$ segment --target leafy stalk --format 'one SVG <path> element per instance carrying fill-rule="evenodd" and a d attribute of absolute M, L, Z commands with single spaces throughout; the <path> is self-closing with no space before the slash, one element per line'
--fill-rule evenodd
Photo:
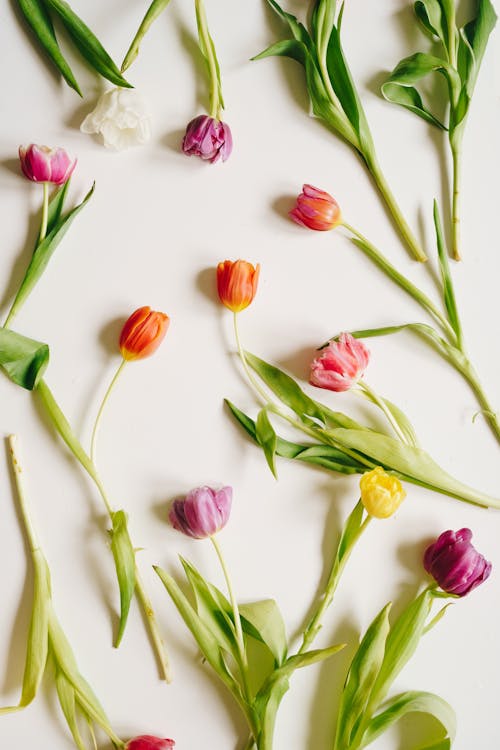
<path fill-rule="evenodd" d="M 124 73 L 131 65 L 135 60 L 138 55 L 142 41 L 144 37 L 153 23 L 166 8 L 171 0 L 153 0 L 147 11 L 133 39 L 121 65 L 121 72 Z"/>
<path fill-rule="evenodd" d="M 205 7 L 204 0 L 195 0 L 195 7 L 200 49 L 206 64 L 209 81 L 210 116 L 218 120 L 221 119 L 222 110 L 224 109 L 224 102 L 222 91 L 220 68 L 214 43 L 209 31 Z"/>

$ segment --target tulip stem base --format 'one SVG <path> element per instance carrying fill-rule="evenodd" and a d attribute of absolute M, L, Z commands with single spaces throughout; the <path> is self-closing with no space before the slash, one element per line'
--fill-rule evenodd
<path fill-rule="evenodd" d="M 169 659 L 164 642 L 160 634 L 154 610 L 146 591 L 139 572 L 138 566 L 136 564 L 135 573 L 135 591 L 142 609 L 151 640 L 159 664 L 161 677 L 168 683 L 172 683 L 172 674 Z"/>
<path fill-rule="evenodd" d="M 97 436 L 103 412 L 113 389 L 123 370 L 127 362 L 124 358 L 122 361 L 116 371 L 106 391 L 99 408 L 93 428 L 90 446 L 90 456 L 92 463 L 95 463 L 96 458 Z"/>

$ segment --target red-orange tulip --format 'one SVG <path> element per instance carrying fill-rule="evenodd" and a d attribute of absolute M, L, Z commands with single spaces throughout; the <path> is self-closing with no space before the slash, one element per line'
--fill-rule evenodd
<path fill-rule="evenodd" d="M 254 266 L 248 262 L 243 260 L 238 260 L 234 262 L 227 260 L 218 264 L 217 271 L 217 282 L 218 294 L 221 301 L 227 308 L 234 312 L 239 312 L 249 306 L 256 294 L 260 270 L 260 264 Z"/>
<path fill-rule="evenodd" d="M 146 358 L 156 351 L 166 334 L 170 321 L 168 316 L 162 312 L 152 311 L 148 305 L 136 310 L 128 319 L 124 325 L 119 340 L 120 351 L 124 359 L 129 361 Z"/>

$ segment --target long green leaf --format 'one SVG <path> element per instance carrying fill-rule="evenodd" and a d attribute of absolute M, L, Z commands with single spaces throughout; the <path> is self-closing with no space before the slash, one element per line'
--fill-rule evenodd
<path fill-rule="evenodd" d="M 443 748 L 450 747 L 456 732 L 456 719 L 454 710 L 447 702 L 435 694 L 419 691 L 409 691 L 391 698 L 382 708 L 381 712 L 370 721 L 363 736 L 363 747 L 371 743 L 391 726 L 408 714 L 416 712 L 429 714 L 441 723 L 449 739 L 441 741 L 437 744 L 433 744 L 431 748 Z"/>
<path fill-rule="evenodd" d="M 121 74 L 119 69 L 89 27 L 82 21 L 65 0 L 45 0 L 46 4 L 57 14 L 81 54 L 94 70 L 117 86 L 131 88 L 131 86 Z"/>
<path fill-rule="evenodd" d="M 425 30 L 432 36 L 438 37 L 446 49 L 448 49 L 448 31 L 446 19 L 444 15 L 440 0 L 418 0 L 414 4 L 415 14 Z"/>
<path fill-rule="evenodd" d="M 111 550 L 113 555 L 120 593 L 120 618 L 118 632 L 115 641 L 115 647 L 119 646 L 123 636 L 126 625 L 132 598 L 134 594 L 136 582 L 136 573 L 135 552 L 128 531 L 127 515 L 122 509 L 113 513 L 112 522 L 112 527 L 110 531 L 111 543 Z"/>
<path fill-rule="evenodd" d="M 50 17 L 47 12 L 42 0 L 17 0 L 19 7 L 31 29 L 51 60 L 58 69 L 70 87 L 74 89 L 82 97 L 82 93 L 70 67 L 59 47 L 54 31 Z"/>
<path fill-rule="evenodd" d="M 65 675 L 60 669 L 56 669 L 56 676 L 55 683 L 60 705 L 78 750 L 87 750 L 87 747 L 81 736 L 79 728 L 76 710 L 75 691 L 72 685 Z"/>
<path fill-rule="evenodd" d="M 53 254 L 74 220 L 78 214 L 84 207 L 93 195 L 95 184 L 94 184 L 81 203 L 74 208 L 55 224 L 44 240 L 37 246 L 35 250 L 22 282 L 11 307 L 8 317 L 9 321 L 17 314 L 38 281 L 43 274 Z"/>
<path fill-rule="evenodd" d="M 126 71 L 134 61 L 138 55 L 142 41 L 144 37 L 153 23 L 166 8 L 171 0 L 153 0 L 146 13 L 134 37 L 122 63 L 121 68 L 122 73 Z"/>
<path fill-rule="evenodd" d="M 461 343 L 462 337 L 461 325 L 456 302 L 453 282 L 450 271 L 448 259 L 438 205 L 434 199 L 433 214 L 436 236 L 438 255 L 440 269 L 443 289 L 443 298 L 450 322 L 457 336 L 457 340 Z"/>
<path fill-rule="evenodd" d="M 259 413 L 255 424 L 257 441 L 262 448 L 269 467 L 274 477 L 277 478 L 275 462 L 275 458 L 277 446 L 277 435 L 269 419 L 266 409 L 262 409 Z"/>
<path fill-rule="evenodd" d="M 474 64 L 467 67 L 467 74 L 464 82 L 467 88 L 469 97 L 471 96 L 476 82 L 482 60 L 488 43 L 489 37 L 495 26 L 497 21 L 497 15 L 493 6 L 490 0 L 478 0 L 477 5 L 477 14 L 475 18 L 463 28 L 463 38 L 467 40 L 469 46 L 473 53 L 474 60 Z M 459 64 L 460 62 L 460 45 L 459 47 Z"/>
<path fill-rule="evenodd" d="M 45 344 L 25 337 L 6 328 L 0 328 L 0 364 L 12 381 L 18 385 L 29 390 L 36 388 L 42 378 L 49 361 L 49 347 Z"/>
<path fill-rule="evenodd" d="M 49 233 L 57 226 L 61 218 L 64 204 L 71 180 L 70 177 L 51 197 L 48 204 L 47 225 L 46 231 Z M 36 245 L 40 244 L 40 238 L 38 238 Z"/>
<path fill-rule="evenodd" d="M 239 609 L 243 622 L 243 628 L 247 633 L 267 646 L 274 657 L 276 666 L 281 666 L 285 661 L 287 654 L 287 641 L 285 627 L 281 613 L 276 602 L 271 599 L 267 599 L 239 605 Z"/>

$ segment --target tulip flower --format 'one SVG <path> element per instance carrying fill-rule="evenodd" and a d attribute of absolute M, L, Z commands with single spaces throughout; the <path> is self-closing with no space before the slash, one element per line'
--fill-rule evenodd
<path fill-rule="evenodd" d="M 331 341 L 322 351 L 319 357 L 315 358 L 311 364 L 310 383 L 318 387 L 338 392 L 346 391 L 353 387 L 362 376 L 369 362 L 370 355 L 369 351 L 361 341 L 356 339 L 350 333 L 342 333 L 337 341 Z"/>
<path fill-rule="evenodd" d="M 259 263 L 255 267 L 245 260 L 238 260 L 234 262 L 227 260 L 218 264 L 217 269 L 217 287 L 220 300 L 228 309 L 235 313 L 239 312 L 248 307 L 253 300 L 257 290 L 260 268 Z"/>
<path fill-rule="evenodd" d="M 66 151 L 62 148 L 51 148 L 42 145 L 30 144 L 29 146 L 19 146 L 19 157 L 22 170 L 25 176 L 30 180 L 34 182 L 45 183 L 50 183 L 60 185 L 66 182 L 72 174 L 76 164 L 76 158 L 72 163 Z"/>
<path fill-rule="evenodd" d="M 199 157 L 203 160 L 211 163 L 215 163 L 219 160 L 226 161 L 229 157 L 232 151 L 233 144 L 231 130 L 227 124 L 215 118 L 204 115 L 199 115 L 188 123 L 182 143 L 182 151 L 188 156 L 194 155 Z"/>
<path fill-rule="evenodd" d="M 82 133 L 100 135 L 104 146 L 115 151 L 120 151 L 138 145 L 142 145 L 150 141 L 152 128 L 151 124 L 152 119 L 148 106 L 137 90 L 117 87 L 106 91 L 100 96 L 94 109 L 85 118 L 81 124 L 80 129 Z"/>
<path fill-rule="evenodd" d="M 469 528 L 463 528 L 456 532 L 449 530 L 442 533 L 435 542 L 426 549 L 424 556 L 424 568 L 435 580 L 443 591 L 461 597 L 467 594 L 486 580 L 490 575 L 492 566 L 474 547 L 471 542 L 472 532 Z"/>
<path fill-rule="evenodd" d="M 169 317 L 161 312 L 152 311 L 148 305 L 136 310 L 127 320 L 122 329 L 119 341 L 119 347 L 124 360 L 129 361 L 143 359 L 152 355 L 158 348 L 165 336 L 170 322 Z"/>
<path fill-rule="evenodd" d="M 386 473 L 381 467 L 377 467 L 371 471 L 364 474 L 360 479 L 361 501 L 365 509 L 370 516 L 381 519 L 390 517 L 398 508 L 406 497 L 406 493 L 399 479 Z"/>
<path fill-rule="evenodd" d="M 302 193 L 298 196 L 296 205 L 289 213 L 290 217 L 297 223 L 308 228 L 318 231 L 326 231 L 334 228 L 342 223 L 342 218 L 340 208 L 338 204 L 330 194 L 309 184 L 304 184 Z"/>
<path fill-rule="evenodd" d="M 141 735 L 129 741 L 125 746 L 125 750 L 168 750 L 175 747 L 175 743 L 173 739 L 161 738 L 149 735 Z"/>
<path fill-rule="evenodd" d="M 207 486 L 192 489 L 184 499 L 175 499 L 169 514 L 169 520 L 175 529 L 193 538 L 199 539 L 211 537 L 225 526 L 229 518 L 232 501 L 232 487 L 226 486 L 219 490 L 215 490 Z"/>

